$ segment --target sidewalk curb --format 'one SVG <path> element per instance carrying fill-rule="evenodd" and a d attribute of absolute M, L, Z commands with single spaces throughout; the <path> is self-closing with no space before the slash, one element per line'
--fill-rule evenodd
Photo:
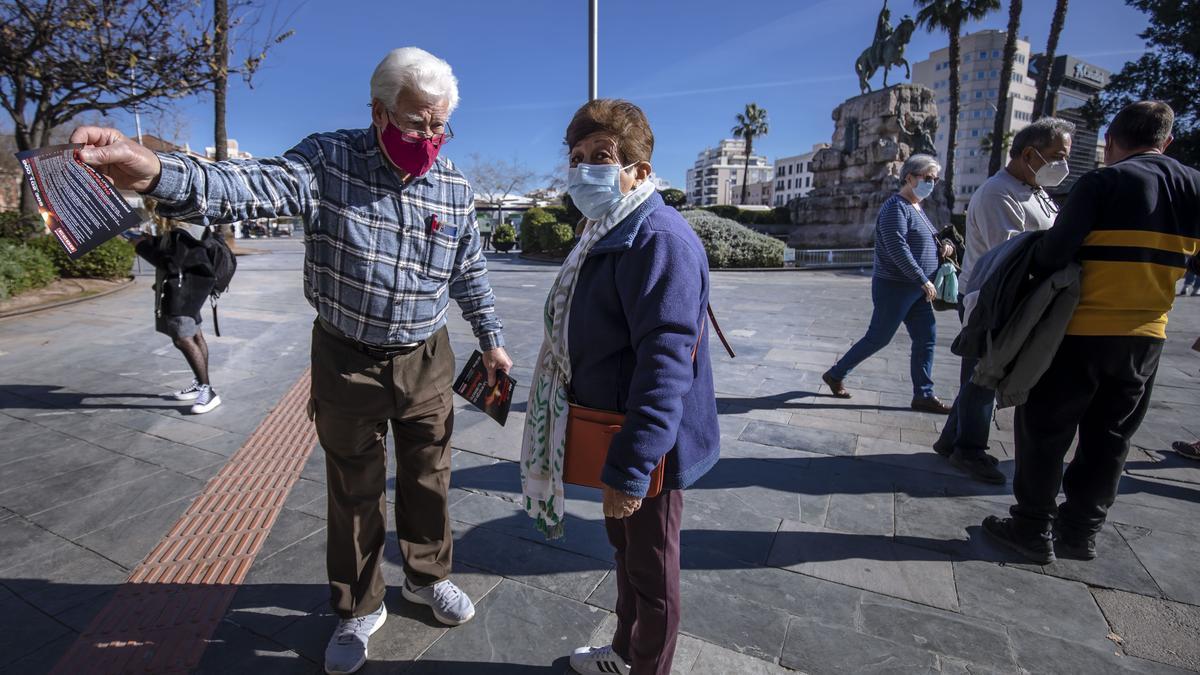
<path fill-rule="evenodd" d="M 8 312 L 0 313 L 0 320 L 2 320 L 75 304 L 104 297 L 129 289 L 136 284 L 136 276 L 130 275 L 120 286 L 93 294 L 82 296 Z"/>

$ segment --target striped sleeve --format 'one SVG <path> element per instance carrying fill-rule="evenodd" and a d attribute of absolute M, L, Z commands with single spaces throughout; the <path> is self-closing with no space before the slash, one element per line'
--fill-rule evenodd
<path fill-rule="evenodd" d="M 894 198 L 885 202 L 878 216 L 876 235 L 880 242 L 883 254 L 894 269 L 916 283 L 923 284 L 929 280 L 915 258 L 907 242 L 910 220 L 900 199 Z"/>

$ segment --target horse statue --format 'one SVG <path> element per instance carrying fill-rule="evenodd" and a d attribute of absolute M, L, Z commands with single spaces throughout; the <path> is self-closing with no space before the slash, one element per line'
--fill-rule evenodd
<path fill-rule="evenodd" d="M 915 22 L 906 15 L 893 30 L 890 24 L 886 0 L 877 23 L 876 36 L 873 44 L 862 52 L 855 63 L 855 70 L 860 82 L 860 89 L 863 94 L 873 91 L 868 81 L 875 75 L 879 68 L 884 68 L 883 87 L 887 87 L 887 75 L 891 67 L 905 66 L 906 78 L 911 78 L 910 65 L 904 57 L 904 51 L 915 29 Z"/>

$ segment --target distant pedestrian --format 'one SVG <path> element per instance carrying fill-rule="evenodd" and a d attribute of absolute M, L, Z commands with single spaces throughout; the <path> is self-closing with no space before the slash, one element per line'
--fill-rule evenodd
<path fill-rule="evenodd" d="M 194 375 L 191 385 L 173 394 L 175 400 L 192 401 L 191 414 L 207 413 L 221 404 L 221 399 L 211 385 L 209 377 L 209 349 L 201 328 L 201 312 L 215 285 L 215 271 L 210 248 L 213 237 L 221 236 L 200 225 L 182 225 L 162 235 L 142 237 L 135 242 L 135 252 L 156 268 L 155 295 L 155 310 L 156 330 L 170 337 L 174 345 L 183 355 Z"/>
<path fill-rule="evenodd" d="M 1200 256 L 1192 256 L 1189 260 L 1182 287 L 1179 293 L 1180 296 L 1191 295 L 1193 296 L 1200 295 Z"/>
<path fill-rule="evenodd" d="M 910 371 L 913 387 L 912 410 L 948 414 L 951 408 L 934 395 L 932 370 L 936 332 L 936 323 L 932 302 L 937 295 L 933 280 L 942 258 L 950 258 L 954 253 L 953 243 L 937 239 L 937 230 L 921 207 L 921 202 L 932 194 L 937 183 L 941 167 L 931 155 L 912 155 L 901 167 L 900 190 L 883 204 L 877 217 L 872 295 L 874 309 L 866 335 L 857 342 L 821 377 L 836 398 L 850 398 L 852 394 L 844 387 L 843 379 L 859 364 L 889 344 L 900 325 L 904 324 L 912 341 Z"/>
<path fill-rule="evenodd" d="M 1066 160 L 1070 153 L 1074 124 L 1057 118 L 1044 117 L 1018 132 L 1013 139 L 1008 165 L 988 179 L 972 194 L 967 210 L 965 233 L 966 247 L 960 276 L 959 317 L 962 321 L 964 308 L 963 295 L 975 262 L 986 252 L 1022 232 L 1049 229 L 1053 224 L 1058 211 L 1043 188 L 1060 185 L 1069 172 Z M 938 454 L 948 458 L 954 466 L 982 482 L 1002 484 L 1007 480 L 998 468 L 998 461 L 987 453 L 990 427 L 995 403 L 995 391 L 973 383 L 971 379 L 979 359 L 965 356 L 961 363 L 959 392 L 939 438 L 933 447 Z"/>
<path fill-rule="evenodd" d="M 485 219 L 479 223 L 479 228 L 481 249 L 485 252 L 491 249 L 491 242 L 493 231 L 493 226 L 490 220 Z"/>
<path fill-rule="evenodd" d="M 1082 264 L 1080 300 L 1053 360 L 1016 413 L 1014 497 L 1010 518 L 989 517 L 983 521 L 984 532 L 1034 562 L 1044 565 L 1060 557 L 1089 560 L 1096 556 L 1095 539 L 1115 498 L 1131 440 L 1147 411 L 1178 280 L 1184 275 L 1186 259 L 1200 248 L 1200 173 L 1162 154 L 1170 143 L 1174 112 L 1165 102 L 1147 101 L 1128 105 L 1115 116 L 1106 132 L 1105 167 L 1088 173 L 1076 183 L 1055 225 L 1035 245 L 1031 272 L 1044 277 L 1076 260 Z M 1063 461 L 1078 435 L 1074 458 L 1064 470 Z M 1056 504 L 1061 486 L 1066 501 Z"/>

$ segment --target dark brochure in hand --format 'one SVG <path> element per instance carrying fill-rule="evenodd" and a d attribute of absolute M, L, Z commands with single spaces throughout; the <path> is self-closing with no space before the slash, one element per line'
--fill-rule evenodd
<path fill-rule="evenodd" d="M 55 236 L 72 259 L 78 258 L 126 229 L 140 224 L 141 218 L 108 181 L 78 159 L 79 144 L 66 144 L 15 153 L 37 202 L 39 210 L 49 232 Z"/>
<path fill-rule="evenodd" d="M 512 395 L 515 385 L 515 379 L 502 372 L 497 372 L 497 385 L 489 388 L 487 370 L 483 363 L 482 354 L 476 349 L 468 360 L 464 368 L 458 376 L 453 387 L 454 391 L 498 422 L 501 426 L 505 424 L 512 401 Z"/>

